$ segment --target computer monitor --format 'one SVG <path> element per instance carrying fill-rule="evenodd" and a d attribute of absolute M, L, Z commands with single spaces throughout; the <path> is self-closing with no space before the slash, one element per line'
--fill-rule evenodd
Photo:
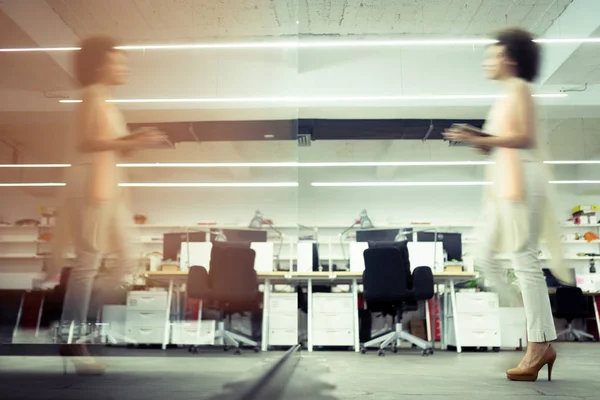
<path fill-rule="evenodd" d="M 430 242 L 441 241 L 443 245 L 443 249 L 446 251 L 448 260 L 453 260 L 462 261 L 462 235 L 459 233 L 428 232 L 427 232 L 417 232 L 417 242 Z M 410 236 L 408 240 L 412 242 L 412 234 L 408 235 Z M 436 238 L 436 233 L 437 235 L 437 241 Z"/>
<path fill-rule="evenodd" d="M 367 230 L 360 230 L 356 231 L 356 242 L 394 242 L 399 232 L 399 229 L 371 229 Z"/>
<path fill-rule="evenodd" d="M 206 242 L 206 232 L 173 232 L 163 234 L 163 261 L 171 260 L 173 261 L 177 260 L 181 247 L 181 243 L 188 241 L 191 242 Z"/>
<path fill-rule="evenodd" d="M 227 242 L 243 242 L 247 243 L 258 242 L 267 242 L 267 230 L 237 229 L 223 229 L 222 231 L 226 238 L 227 238 Z M 215 242 L 216 235 L 211 235 L 211 241 Z M 218 232 L 218 230 L 213 230 L 214 233 Z"/>

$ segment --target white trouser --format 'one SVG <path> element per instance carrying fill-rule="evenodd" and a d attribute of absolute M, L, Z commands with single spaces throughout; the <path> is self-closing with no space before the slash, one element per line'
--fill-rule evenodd
<path fill-rule="evenodd" d="M 65 218 L 68 225 L 69 235 L 73 243 L 75 252 L 75 262 L 71 271 L 65 296 L 62 317 L 62 321 L 81 323 L 87 321 L 89 308 L 93 316 L 104 303 L 110 300 L 112 294 L 117 294 L 124 277 L 136 271 L 139 265 L 139 253 L 131 238 L 129 226 L 133 223 L 132 215 L 123 199 L 119 198 L 91 202 L 86 196 L 77 196 L 73 191 L 67 197 L 63 207 L 65 214 L 59 218 Z M 117 255 L 115 262 L 106 262 L 104 268 L 100 270 L 101 261 L 104 256 L 112 253 Z"/>
<path fill-rule="evenodd" d="M 526 195 L 525 202 L 511 202 L 496 195 L 494 199 L 485 203 L 478 237 L 480 242 L 476 256 L 475 265 L 481 269 L 485 277 L 489 279 L 498 291 L 500 296 L 510 296 L 510 291 L 506 281 L 506 271 L 495 257 L 498 253 L 498 243 L 514 245 L 509 254 L 520 289 L 526 314 L 528 342 L 542 342 L 554 340 L 557 338 L 545 279 L 538 256 L 538 245 L 544 220 L 547 216 L 545 181 L 541 163 L 522 162 Z"/>

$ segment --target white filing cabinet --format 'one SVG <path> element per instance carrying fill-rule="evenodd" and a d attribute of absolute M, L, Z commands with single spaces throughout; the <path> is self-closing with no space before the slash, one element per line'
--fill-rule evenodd
<path fill-rule="evenodd" d="M 486 347 L 499 348 L 501 344 L 500 321 L 500 316 L 498 294 L 488 292 L 466 293 L 460 292 L 456 294 L 456 307 L 459 320 L 458 332 L 454 332 L 454 323 L 452 311 L 452 305 L 449 307 L 450 313 L 447 344 L 451 346 L 456 346 L 456 337 L 459 336 L 461 347 Z"/>
<path fill-rule="evenodd" d="M 501 332 L 501 348 L 513 349 L 527 346 L 527 340 L 526 317 L 524 308 L 520 307 L 503 307 L 499 308 Z"/>
<path fill-rule="evenodd" d="M 127 300 L 126 323 L 126 336 L 130 339 L 141 344 L 149 344 L 162 343 L 164 339 L 165 331 L 167 320 L 167 292 L 157 291 L 133 291 L 128 293 Z"/>
<path fill-rule="evenodd" d="M 107 305 L 103 306 L 102 317 L 102 322 L 106 324 L 103 328 L 103 334 L 112 336 L 115 340 L 119 340 L 126 336 L 126 323 L 127 307 L 120 305 Z"/>
<path fill-rule="evenodd" d="M 312 318 L 312 326 L 311 333 L 313 346 L 354 346 L 354 308 L 358 306 L 354 303 L 353 294 L 339 293 L 317 293 L 312 295 L 312 306 L 310 311 Z"/>
<path fill-rule="evenodd" d="M 204 320 L 202 321 L 181 321 L 172 323 L 172 336 L 171 343 L 179 345 L 215 345 L 215 335 L 216 321 L 212 320 Z"/>
<path fill-rule="evenodd" d="M 272 293 L 269 297 L 268 338 L 268 346 L 291 346 L 298 343 L 298 295 L 295 293 L 292 294 L 288 293 Z"/>

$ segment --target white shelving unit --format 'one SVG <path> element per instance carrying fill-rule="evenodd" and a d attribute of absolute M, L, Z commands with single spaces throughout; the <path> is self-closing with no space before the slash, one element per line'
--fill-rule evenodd
<path fill-rule="evenodd" d="M 52 230 L 53 226 L 44 225 L 23 227 L 10 225 L 0 225 L 0 274 L 8 272 L 13 273 L 36 274 L 42 272 L 45 259 L 51 250 L 50 243 L 39 239 L 41 233 Z M 328 264 L 331 269 L 334 264 L 339 268 L 345 268 L 350 254 L 350 243 L 354 241 L 355 233 L 351 230 L 341 242 L 340 235 L 348 226 L 344 225 L 317 226 L 320 259 L 322 264 Z M 162 251 L 163 233 L 186 231 L 203 231 L 207 232 L 211 229 L 251 229 L 244 226 L 223 225 L 189 226 L 161 224 L 151 224 L 135 225 L 131 224 L 131 228 L 135 229 L 139 234 L 135 244 L 142 246 L 143 255 Z M 584 240 L 575 240 L 574 236 L 577 232 L 581 237 L 587 230 L 599 234 L 600 224 L 590 224 L 584 225 L 562 224 L 563 243 L 565 247 L 565 260 L 573 263 L 573 268 L 583 272 L 591 258 L 577 256 L 577 253 L 600 253 L 600 239 L 589 243 Z M 279 257 L 279 268 L 286 270 L 290 268 L 297 262 L 297 241 L 307 229 L 289 225 L 275 227 L 285 234 Z M 462 233 L 464 246 L 475 244 L 476 240 L 471 239 L 468 235 L 474 226 L 470 224 L 401 225 L 379 225 L 377 229 L 407 229 Z M 268 240 L 275 243 L 274 267 L 275 267 L 280 242 L 277 236 L 268 230 Z M 502 260 L 508 260 L 507 256 L 498 258 Z M 541 256 L 541 260 L 548 260 L 548 257 Z"/>

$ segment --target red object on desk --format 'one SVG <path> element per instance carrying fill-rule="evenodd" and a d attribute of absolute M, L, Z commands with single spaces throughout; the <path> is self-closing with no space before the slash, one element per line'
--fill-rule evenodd
<path fill-rule="evenodd" d="M 198 319 L 198 315 L 200 300 L 198 299 L 187 299 L 186 305 L 185 316 L 185 320 L 188 321 L 197 321 Z"/>
<path fill-rule="evenodd" d="M 436 297 L 428 300 L 429 304 L 430 316 L 430 323 L 433 328 L 434 336 L 434 341 L 440 341 L 441 335 L 440 323 L 439 314 L 439 304 Z"/>

